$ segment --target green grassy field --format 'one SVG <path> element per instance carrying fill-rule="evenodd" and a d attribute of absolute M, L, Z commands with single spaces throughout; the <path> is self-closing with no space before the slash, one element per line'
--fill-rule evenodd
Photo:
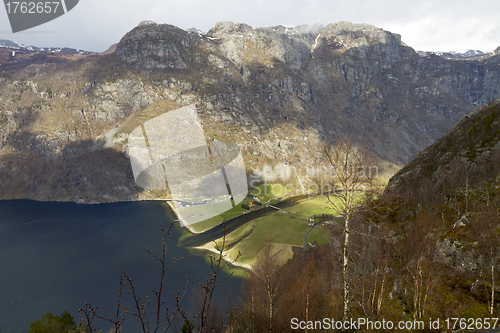
<path fill-rule="evenodd" d="M 269 243 L 286 244 L 292 246 L 303 246 L 305 235 L 310 228 L 306 219 L 297 217 L 292 214 L 280 213 L 278 212 L 271 215 L 265 216 L 247 224 L 252 224 L 254 230 L 243 240 L 238 243 L 230 252 L 230 256 L 235 255 L 239 250 L 242 254 L 239 262 L 251 264 L 261 250 Z M 317 227 L 311 233 L 308 238 L 308 242 L 316 242 L 320 244 L 328 243 L 329 237 L 329 233 L 321 227 Z"/>
<path fill-rule="evenodd" d="M 303 247 L 305 234 L 310 230 L 308 217 L 327 215 L 337 216 L 339 213 L 325 196 L 318 196 L 291 206 L 282 211 L 277 210 L 273 213 L 253 220 L 227 235 L 226 242 L 229 257 L 234 260 L 240 251 L 241 255 L 237 262 L 245 264 L 255 264 L 259 257 L 263 257 L 263 250 L 268 246 L 272 256 L 279 252 L 277 258 L 279 262 L 283 263 L 294 255 L 291 249 L 295 246 Z M 275 185 L 262 185 L 258 188 L 254 189 L 246 199 L 236 207 L 216 217 L 193 225 L 194 230 L 202 231 L 222 222 L 223 218 L 230 218 L 242 214 L 244 210 L 241 205 L 250 203 L 255 195 L 261 202 L 265 202 L 272 198 L 282 197 L 290 190 L 283 185 L 277 184 Z M 318 226 L 309 234 L 307 243 L 326 244 L 329 240 L 330 234 L 324 227 Z M 341 209 L 344 209 L 339 199 L 333 197 L 329 198 Z M 360 203 L 364 201 L 362 194 L 355 202 Z M 342 224 L 342 219 L 336 219 L 337 223 Z M 217 242 L 222 241 L 218 238 Z M 209 246 L 214 244 L 205 244 Z"/>
<path fill-rule="evenodd" d="M 336 209 L 334 207 L 331 202 L 333 202 L 337 208 L 342 211 L 344 210 L 344 206 L 341 201 L 341 200 L 333 196 L 330 196 L 331 203 L 326 196 L 318 196 L 308 200 L 304 201 L 286 209 L 287 211 L 307 216 L 312 216 L 317 215 L 328 214 L 336 216 L 340 215 L 340 212 Z M 367 201 L 363 193 L 359 192 L 359 194 L 354 200 L 355 205 L 360 204 Z"/>
<path fill-rule="evenodd" d="M 332 207 L 328 200 L 324 195 L 319 197 L 314 197 L 309 200 L 301 202 L 293 206 L 286 208 L 287 211 L 309 217 L 316 215 L 329 214 L 338 215 L 338 212 L 334 209 Z M 343 207 L 342 205 L 339 206 Z M 337 203 L 340 204 L 340 202 Z"/>
<path fill-rule="evenodd" d="M 237 205 L 231 209 L 219 215 L 213 217 L 204 221 L 190 225 L 195 231 L 200 232 L 205 231 L 221 223 L 224 219 L 228 219 L 242 214 L 246 210 L 242 207 L 243 203 L 248 205 L 254 200 L 248 197 Z"/>
<path fill-rule="evenodd" d="M 238 261 L 241 263 L 252 264 L 254 260 L 264 248 L 267 244 L 272 243 L 276 247 L 280 248 L 285 256 L 292 256 L 291 248 L 294 246 L 302 247 L 304 243 L 304 237 L 309 229 L 307 217 L 317 214 L 331 214 L 332 210 L 325 207 L 326 205 L 326 198 L 318 197 L 295 205 L 287 208 L 286 210 L 294 213 L 283 213 L 277 210 L 275 213 L 261 217 L 250 222 L 228 235 L 226 239 L 229 246 L 229 256 L 234 259 L 239 251 L 242 255 Z M 329 238 L 329 232 L 324 228 L 320 226 L 314 229 L 309 235 L 308 242 L 314 242 L 320 244 L 324 244 L 328 242 Z M 282 260 L 287 259 L 282 256 L 279 258 Z"/>

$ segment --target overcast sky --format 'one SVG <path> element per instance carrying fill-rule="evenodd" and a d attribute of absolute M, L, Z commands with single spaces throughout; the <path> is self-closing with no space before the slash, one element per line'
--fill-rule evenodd
<path fill-rule="evenodd" d="M 204 0 L 80 0 L 77 6 L 65 15 L 45 24 L 16 34 L 12 34 L 5 7 L 0 9 L 0 39 L 8 39 L 24 44 L 45 47 L 49 46 L 68 47 L 100 52 L 104 51 L 111 45 L 119 41 L 123 35 L 132 29 L 142 20 L 152 20 L 158 23 L 172 24 L 184 29 L 195 27 L 206 32 L 219 21 L 230 21 L 246 23 L 254 27 L 282 25 L 287 27 L 303 24 L 321 23 L 325 25 L 341 21 L 371 24 L 402 36 L 402 41 L 416 50 L 435 51 L 445 51 L 475 49 L 491 51 L 500 46 L 500 0 L 421 0 L 417 1 L 395 0 L 219 0 L 212 1 Z"/>

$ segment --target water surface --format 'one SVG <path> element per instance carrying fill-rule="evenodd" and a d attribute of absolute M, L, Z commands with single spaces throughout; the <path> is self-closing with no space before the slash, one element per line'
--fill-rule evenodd
<path fill-rule="evenodd" d="M 120 275 L 124 269 L 134 281 L 139 293 L 145 295 L 158 284 L 161 267 L 151 254 L 141 251 L 143 247 L 161 254 L 161 227 L 166 229 L 176 217 L 167 205 L 161 202 L 135 202 L 89 205 L 82 205 L 71 203 L 39 202 L 24 200 L 0 201 L 0 332 L 20 332 L 28 327 L 29 323 L 49 311 L 56 315 L 67 310 L 78 320 L 78 310 L 88 301 L 102 309 L 102 315 L 111 315 L 116 305 Z M 186 231 L 176 223 L 167 239 L 169 258 L 184 256 L 184 260 L 177 262 L 168 272 L 166 282 L 168 299 L 173 303 L 170 292 L 184 288 L 186 274 L 189 278 L 189 291 L 209 276 L 210 267 L 206 259 L 207 254 L 190 251 L 177 245 L 177 241 Z M 240 280 L 232 277 L 220 290 L 220 295 L 238 291 Z M 135 318 L 127 318 L 124 333 L 133 330 Z M 189 302 L 185 302 L 183 307 L 190 308 Z"/>

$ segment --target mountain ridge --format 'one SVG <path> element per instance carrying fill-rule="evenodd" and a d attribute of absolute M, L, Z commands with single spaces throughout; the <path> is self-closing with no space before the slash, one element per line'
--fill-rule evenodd
<path fill-rule="evenodd" d="M 89 55 L 95 53 L 95 52 L 81 50 L 72 48 L 64 47 L 46 47 L 32 46 L 34 45 L 29 46 L 15 42 L 10 40 L 0 39 L 0 47 L 7 48 L 15 50 L 19 50 L 37 52 L 53 53 L 57 53 L 75 55 Z"/>
<path fill-rule="evenodd" d="M 61 165 L 46 172 L 62 182 L 52 192 L 61 199 L 88 202 L 97 201 L 130 200 L 155 196 L 139 189 L 134 185 L 127 156 L 127 134 L 141 123 L 161 113 L 190 104 L 196 105 L 208 139 L 240 144 L 249 174 L 282 165 L 311 168 L 322 162 L 318 146 L 326 137 L 355 136 L 385 161 L 398 165 L 404 164 L 443 135 L 464 115 L 500 96 L 500 55 L 476 60 L 450 60 L 431 54 L 423 56 L 402 42 L 400 36 L 370 25 L 341 22 L 324 26 L 288 28 L 282 26 L 259 28 L 232 22 L 220 22 L 205 34 L 195 30 L 187 31 L 171 25 L 143 24 L 129 31 L 117 45 L 114 53 L 84 56 L 59 63 L 33 64 L 20 68 L 0 68 L 0 120 L 0 177 L 6 185 L 1 197 L 25 197 L 50 200 L 49 177 L 40 177 L 38 170 L 28 169 L 24 186 L 10 170 L 20 168 L 27 155 L 42 165 Z M 113 137 L 114 149 L 90 150 L 116 126 L 120 128 Z M 77 159 L 96 160 L 104 158 L 99 178 L 87 165 L 75 165 Z M 106 173 L 114 175 L 105 185 L 95 182 Z"/>
<path fill-rule="evenodd" d="M 481 188 L 488 182 L 495 184 L 499 182 L 500 148 L 500 98 L 467 114 L 456 123 L 453 128 L 440 139 L 423 151 L 390 179 L 384 194 L 389 197 L 400 196 L 412 198 L 419 192 L 421 187 L 427 187 L 435 193 L 436 202 L 444 202 L 446 198 L 458 188 L 466 187 L 470 188 L 477 187 Z"/>

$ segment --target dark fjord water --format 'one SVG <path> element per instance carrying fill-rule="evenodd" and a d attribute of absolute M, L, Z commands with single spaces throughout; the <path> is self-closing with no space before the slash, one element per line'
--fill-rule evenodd
<path fill-rule="evenodd" d="M 120 275 L 123 269 L 132 278 L 141 295 L 146 295 L 158 285 L 161 268 L 152 255 L 140 250 L 145 248 L 161 254 L 161 228 L 167 229 L 175 216 L 167 205 L 161 202 L 135 202 L 91 205 L 15 200 L 11 201 L 0 201 L 0 332 L 20 332 L 27 328 L 30 322 L 49 311 L 57 315 L 67 309 L 79 321 L 78 309 L 84 307 L 84 303 L 89 301 L 94 305 L 98 304 L 102 315 L 112 316 L 116 305 Z M 167 299 L 173 304 L 172 292 L 184 288 L 186 274 L 189 278 L 189 291 L 210 276 L 210 267 L 206 260 L 207 254 L 200 251 L 193 252 L 176 245 L 178 240 L 186 231 L 176 223 L 167 239 L 168 252 L 167 257 L 186 257 L 169 268 L 165 282 Z M 230 292 L 238 293 L 240 279 L 231 277 L 219 290 L 219 296 L 226 295 Z M 135 331 L 136 319 L 130 317 L 125 320 L 124 332 Z M 190 309 L 189 301 L 187 296 L 182 307 Z M 101 324 L 105 332 L 108 326 Z"/>

